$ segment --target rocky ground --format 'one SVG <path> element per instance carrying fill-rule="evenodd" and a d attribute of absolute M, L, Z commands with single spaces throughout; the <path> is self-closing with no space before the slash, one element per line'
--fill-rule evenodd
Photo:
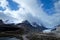
<path fill-rule="evenodd" d="M 13 33 L 13 34 L 9 32 L 5 33 L 6 32 L 2 32 L 1 34 L 0 32 L 0 37 L 10 37 L 11 38 L 16 37 L 17 39 L 24 40 L 60 40 L 60 38 L 58 38 L 53 34 L 49 34 L 51 35 L 44 33 L 34 33 L 24 34 L 20 35 L 22 34 L 17 34 Z"/>

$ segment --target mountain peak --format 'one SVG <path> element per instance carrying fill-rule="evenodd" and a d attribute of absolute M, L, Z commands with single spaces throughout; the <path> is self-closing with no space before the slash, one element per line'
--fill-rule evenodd
<path fill-rule="evenodd" d="M 26 20 L 21 23 L 30 24 L 29 21 Z"/>

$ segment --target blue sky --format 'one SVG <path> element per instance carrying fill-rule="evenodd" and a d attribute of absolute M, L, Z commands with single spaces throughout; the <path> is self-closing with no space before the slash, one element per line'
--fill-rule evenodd
<path fill-rule="evenodd" d="M 19 8 L 19 4 L 15 2 L 12 0 L 7 0 L 9 5 L 6 5 L 12 10 L 18 10 Z"/>
<path fill-rule="evenodd" d="M 53 15 L 54 13 L 54 2 L 55 2 L 57 1 L 49 0 L 38 0 L 38 4 L 40 4 L 40 2 L 44 5 L 42 7 L 44 11 L 49 15 Z M 9 5 L 6 5 L 12 10 L 18 10 L 19 8 L 19 4 L 15 2 L 12 0 L 7 0 L 7 1 Z M 0 10 L 3 11 L 6 9 L 4 7 L 3 9 L 0 5 Z"/>
<path fill-rule="evenodd" d="M 42 2 L 41 3 L 44 5 L 42 7 L 45 12 L 49 15 L 50 15 L 50 16 L 54 14 L 54 4 L 56 1 L 57 0 L 53 1 L 55 0 L 38 0 L 38 3 Z"/>
<path fill-rule="evenodd" d="M 4 7 L 3 9 L 0 5 L 0 10 L 3 11 L 6 9 Z"/>
<path fill-rule="evenodd" d="M 53 15 L 54 13 L 54 2 L 56 1 L 50 0 L 38 0 L 38 4 L 40 4 L 40 2 L 44 5 L 42 7 L 45 12 L 49 15 Z M 9 5 L 6 5 L 12 10 L 18 10 L 19 8 L 19 4 L 15 2 L 12 0 L 7 0 L 7 1 Z M 6 9 L 4 7 L 3 9 L 0 5 L 0 10 L 3 11 Z"/>

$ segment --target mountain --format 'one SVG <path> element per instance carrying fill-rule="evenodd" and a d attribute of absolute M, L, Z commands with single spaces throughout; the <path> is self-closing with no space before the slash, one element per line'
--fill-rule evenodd
<path fill-rule="evenodd" d="M 12 23 L 12 24 L 6 24 L 2 20 L 0 20 L 0 31 L 15 31 L 21 29 L 25 31 L 25 33 L 28 33 L 28 32 L 42 32 L 43 30 L 48 29 L 43 26 L 40 26 L 38 24 L 35 23 L 33 23 L 35 26 L 31 25 L 27 20 L 23 21 L 22 23 L 19 23 L 17 24 L 16 25 Z M 36 27 L 35 27 L 36 26 Z"/>
<path fill-rule="evenodd" d="M 5 24 L 1 19 L 0 21 L 0 31 L 14 31 L 19 29 L 20 28 L 16 26 L 18 25 L 13 24 L 15 23 L 9 24 Z"/>
<path fill-rule="evenodd" d="M 18 26 L 19 27 L 24 29 L 26 33 L 27 32 L 41 32 L 46 29 L 48 29 L 43 26 L 39 26 L 38 24 L 34 24 L 37 26 L 35 27 L 32 25 L 26 20 L 21 23 L 17 24 Z"/>

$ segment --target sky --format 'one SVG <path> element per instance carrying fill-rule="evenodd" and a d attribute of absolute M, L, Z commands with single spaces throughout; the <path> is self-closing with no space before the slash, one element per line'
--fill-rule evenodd
<path fill-rule="evenodd" d="M 60 24 L 60 0 L 0 0 L 0 19 L 4 20 L 3 21 L 9 20 L 10 21 L 4 23 L 20 23 L 25 20 L 28 20 L 32 25 L 32 22 L 35 22 L 40 25 L 43 24 L 44 27 L 45 25 L 45 27 L 53 29 L 54 27 Z M 12 19 L 14 20 L 11 20 Z"/>

